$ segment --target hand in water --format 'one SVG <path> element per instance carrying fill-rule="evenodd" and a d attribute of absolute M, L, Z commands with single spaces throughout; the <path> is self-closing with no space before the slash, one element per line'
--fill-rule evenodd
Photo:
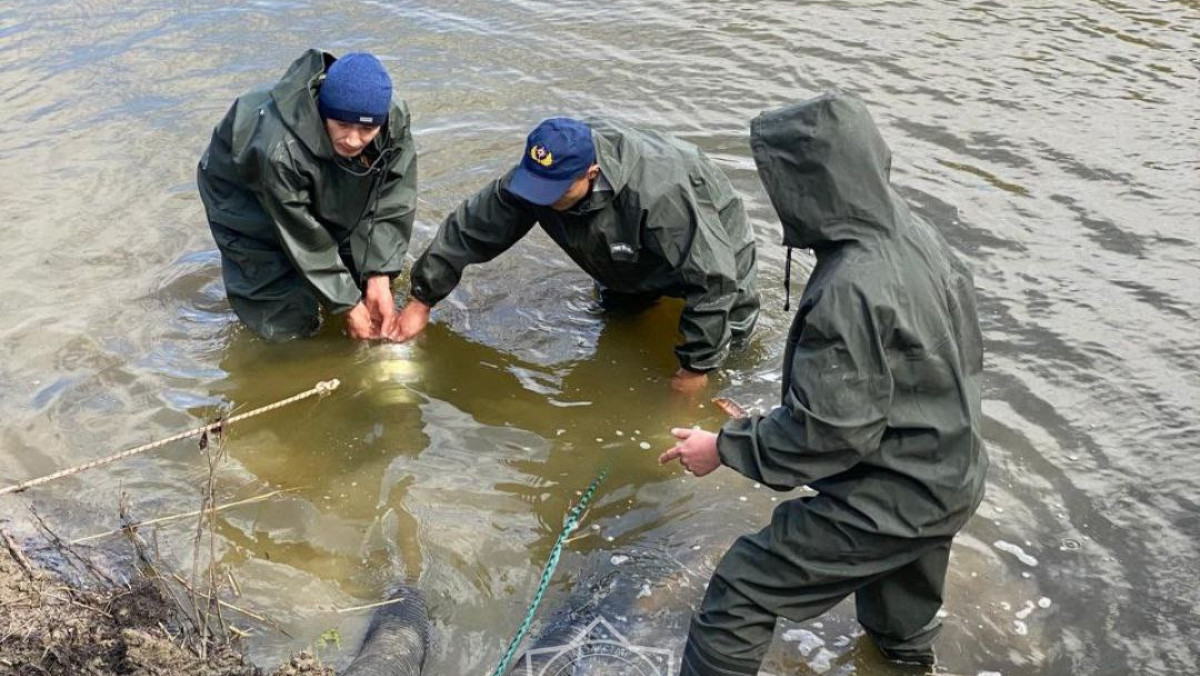
<path fill-rule="evenodd" d="M 385 275 L 378 275 L 369 278 L 366 285 L 364 298 L 362 302 L 369 312 L 372 332 L 371 338 L 381 337 L 387 327 L 393 322 L 393 318 L 396 313 L 395 300 L 391 288 L 391 279 Z"/>
<path fill-rule="evenodd" d="M 707 384 L 707 374 L 690 371 L 681 367 L 671 378 L 671 389 L 678 393 L 689 394 L 697 392 L 703 389 Z"/>
<path fill-rule="evenodd" d="M 379 337 L 379 333 L 373 326 L 370 312 L 364 302 L 360 302 L 344 314 L 345 330 L 351 339 L 366 340 Z"/>
<path fill-rule="evenodd" d="M 664 465 L 677 458 L 684 469 L 697 477 L 702 477 L 712 472 L 719 467 L 721 463 L 717 447 L 717 435 L 703 430 L 686 428 L 674 428 L 670 431 L 679 441 L 676 446 L 660 455 L 659 462 Z"/>
<path fill-rule="evenodd" d="M 385 330 L 385 335 L 388 339 L 400 342 L 405 342 L 419 335 L 427 326 L 430 314 L 430 306 L 418 300 L 410 298 L 409 302 L 405 306 L 402 311 L 394 316 L 389 326 Z"/>

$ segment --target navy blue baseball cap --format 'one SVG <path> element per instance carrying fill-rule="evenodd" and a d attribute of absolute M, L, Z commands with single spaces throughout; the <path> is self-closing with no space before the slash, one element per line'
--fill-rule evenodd
<path fill-rule="evenodd" d="M 524 155 L 509 184 L 509 190 L 518 197 L 539 206 L 548 206 L 559 200 L 575 180 L 583 176 L 597 160 L 590 127 L 582 122 L 569 118 L 552 118 L 543 121 L 528 136 Z"/>

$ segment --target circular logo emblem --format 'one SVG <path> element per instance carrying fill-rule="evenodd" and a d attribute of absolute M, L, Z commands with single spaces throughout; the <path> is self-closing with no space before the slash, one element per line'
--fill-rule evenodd
<path fill-rule="evenodd" d="M 544 167 L 550 167 L 553 163 L 553 156 L 551 152 L 543 146 L 535 145 L 530 148 L 530 155 L 533 160 Z"/>

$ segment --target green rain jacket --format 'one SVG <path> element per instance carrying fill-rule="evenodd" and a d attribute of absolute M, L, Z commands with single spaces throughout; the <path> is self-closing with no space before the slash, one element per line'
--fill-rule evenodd
<path fill-rule="evenodd" d="M 393 100 L 385 127 L 360 157 L 349 161 L 336 154 L 317 109 L 316 97 L 326 71 L 336 58 L 313 48 L 297 59 L 274 87 L 253 90 L 238 98 L 213 133 L 212 139 L 198 166 L 198 187 L 210 219 L 246 237 L 280 246 L 323 305 L 336 314 L 347 311 L 361 300 L 361 286 L 368 276 L 399 274 L 408 246 L 415 212 L 417 171 L 415 146 L 409 128 L 409 114 L 405 102 Z"/>
<path fill-rule="evenodd" d="M 828 499 L 807 503 L 831 518 L 867 531 L 906 537 L 949 536 L 960 530 L 982 498 L 988 461 L 980 433 L 982 346 L 972 276 L 937 231 L 911 210 L 889 184 L 891 154 L 862 103 L 854 97 L 833 94 L 761 115 L 752 122 L 751 143 L 760 174 L 783 226 L 785 246 L 812 248 L 818 260 L 803 294 L 788 337 L 783 368 L 782 403 L 768 414 L 726 423 L 718 437 L 721 462 L 747 476 L 781 491 L 807 484 Z"/>
<path fill-rule="evenodd" d="M 754 289 L 753 280 L 739 280 L 739 261 L 743 261 L 741 278 L 754 276 L 753 240 L 743 205 L 726 176 L 695 146 L 651 132 L 638 131 L 606 121 L 590 120 L 600 170 L 613 191 L 596 190 L 572 209 L 562 213 L 521 200 L 508 191 L 512 170 L 484 188 L 447 217 L 430 245 L 413 266 L 411 296 L 431 306 L 446 297 L 459 282 L 465 266 L 491 260 L 519 241 L 537 223 L 589 276 L 616 293 L 674 296 L 686 301 L 680 322 L 682 341 L 675 350 L 682 367 L 701 373 L 719 367 L 728 354 L 731 338 L 730 312 L 736 304 L 752 302 L 739 297 L 739 288 Z M 757 293 L 753 293 L 752 305 L 757 316 Z"/>

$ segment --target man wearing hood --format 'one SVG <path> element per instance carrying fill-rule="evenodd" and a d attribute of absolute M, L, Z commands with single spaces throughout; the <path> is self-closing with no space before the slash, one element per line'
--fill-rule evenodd
<path fill-rule="evenodd" d="M 404 341 L 423 331 L 431 308 L 453 290 L 468 265 L 489 261 L 515 244 L 537 223 L 596 282 L 605 306 L 644 304 L 665 295 L 684 299 L 679 326 L 682 339 L 675 351 L 681 366 L 672 379 L 674 389 L 687 391 L 703 387 L 707 373 L 723 364 L 733 340 L 749 335 L 757 319 L 759 302 L 756 287 L 756 249 L 745 210 L 727 177 L 697 147 L 653 132 L 638 131 L 610 122 L 552 118 L 530 132 L 521 162 L 448 215 L 428 248 L 413 265 L 411 296 L 389 336 Z"/>
<path fill-rule="evenodd" d="M 858 620 L 886 657 L 931 664 L 951 541 L 981 502 L 988 461 L 980 435 L 981 336 L 971 275 L 933 226 L 914 213 L 889 184 L 890 153 L 864 106 L 856 97 L 832 94 L 758 116 L 751 125 L 751 144 L 761 178 L 783 225 L 785 246 L 812 248 L 817 262 L 800 301 L 785 348 L 781 405 L 769 413 L 729 421 L 717 435 L 699 430 L 673 429 L 679 443 L 659 458 L 664 463 L 677 458 L 693 475 L 704 476 L 723 464 L 779 491 L 807 485 L 818 494 L 785 502 L 775 510 L 769 527 L 739 539 L 720 561 L 693 621 L 684 657 L 682 674 L 754 674 L 766 653 L 777 616 L 800 622 L 817 616 L 854 593 Z"/>
<path fill-rule="evenodd" d="M 320 326 L 320 307 L 344 316 L 347 334 L 356 339 L 378 338 L 396 313 L 390 282 L 400 272 L 410 238 L 416 203 L 416 156 L 406 104 L 392 98 L 392 82 L 380 61 L 368 53 L 350 53 L 339 59 L 318 50 L 309 50 L 293 63 L 278 84 L 250 91 L 238 98 L 215 130 L 198 167 L 197 182 L 213 236 L 221 253 L 223 278 L 229 300 L 239 319 L 262 337 L 275 340 L 311 335 Z"/>

